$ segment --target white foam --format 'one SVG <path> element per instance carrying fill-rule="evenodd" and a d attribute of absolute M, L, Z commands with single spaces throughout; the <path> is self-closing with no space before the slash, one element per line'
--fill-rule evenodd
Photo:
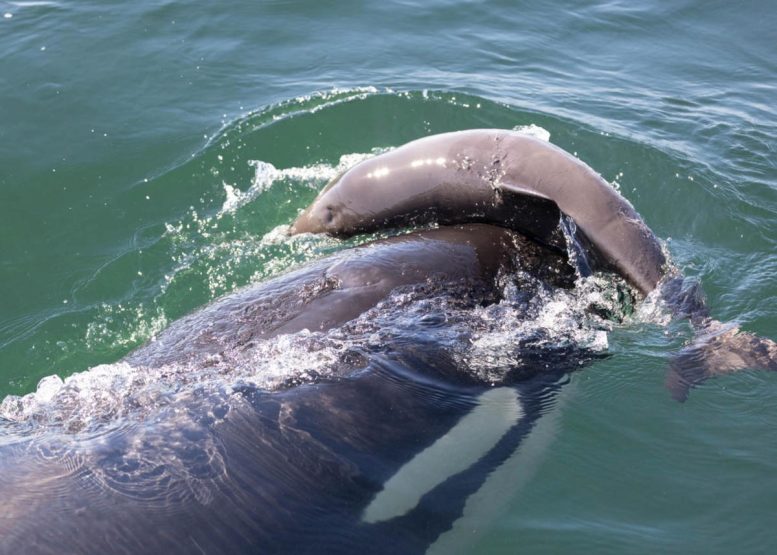
<path fill-rule="evenodd" d="M 661 249 L 666 261 L 662 280 L 644 299 L 637 307 L 634 316 L 635 321 L 641 323 L 647 323 L 665 327 L 669 326 L 673 318 L 672 308 L 668 305 L 667 300 L 663 297 L 665 283 L 682 275 L 682 273 L 677 267 L 674 262 L 669 249 L 669 244 L 671 237 L 665 241 L 660 241 Z"/>
<path fill-rule="evenodd" d="M 220 396 L 238 386 L 251 386 L 271 391 L 291 381 L 306 382 L 333 374 L 341 369 L 341 354 L 348 346 L 336 333 L 331 336 L 303 330 L 297 334 L 283 335 L 258 343 L 252 350 L 227 350 L 206 360 L 174 363 L 155 367 L 134 366 L 124 362 L 96 366 L 63 379 L 56 375 L 47 376 L 40 381 L 36 391 L 20 397 L 9 395 L 0 404 L 0 417 L 15 422 L 26 422 L 57 428 L 67 432 L 77 432 L 89 427 L 91 423 L 108 421 L 120 417 L 142 421 L 196 391 L 209 390 Z"/>
<path fill-rule="evenodd" d="M 524 290 L 518 290 L 518 299 L 513 298 L 514 292 L 505 290 L 505 300 L 497 304 L 473 309 L 468 325 L 473 331 L 467 349 L 460 349 L 455 355 L 458 361 L 480 379 L 493 383 L 501 383 L 512 369 L 537 358 L 536 354 L 556 352 L 561 356 L 572 351 L 602 352 L 609 347 L 608 335 L 615 323 L 596 314 L 590 307 L 596 307 L 617 317 L 624 317 L 617 296 L 617 285 L 610 276 L 593 276 L 578 280 L 576 288 L 571 290 L 562 289 L 548 290 L 540 287 L 529 295 L 530 299 L 516 304 Z"/>
<path fill-rule="evenodd" d="M 225 182 L 222 183 L 226 196 L 226 198 L 220 211 L 220 214 L 232 212 L 238 208 L 243 203 L 241 202 L 243 194 L 239 189 Z"/>
<path fill-rule="evenodd" d="M 96 366 L 86 371 L 74 374 L 63 379 L 56 375 L 47 376 L 41 379 L 35 392 L 22 397 L 7 396 L 0 405 L 0 417 L 17 422 L 32 419 L 41 424 L 58 425 L 72 431 L 81 430 L 95 418 L 100 419 L 114 414 L 122 409 L 122 397 L 135 393 L 137 389 L 132 382 L 137 370 L 128 364 L 120 363 Z"/>
<path fill-rule="evenodd" d="M 514 131 L 527 135 L 546 142 L 550 142 L 550 132 L 542 127 L 532 123 L 528 125 L 521 125 L 513 127 Z"/>
<path fill-rule="evenodd" d="M 23 0 L 19 1 L 13 1 L 9 2 L 11 5 L 19 7 L 61 7 L 64 5 L 62 3 L 54 1 L 40 0 Z"/>
<path fill-rule="evenodd" d="M 57 375 L 53 375 L 42 378 L 39 382 L 36 391 L 36 401 L 41 404 L 50 402 L 61 389 L 64 385 L 64 381 Z"/>

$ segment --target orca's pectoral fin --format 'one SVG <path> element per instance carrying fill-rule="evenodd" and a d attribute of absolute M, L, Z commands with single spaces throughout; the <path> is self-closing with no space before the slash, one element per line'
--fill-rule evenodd
<path fill-rule="evenodd" d="M 757 369 L 777 371 L 777 343 L 767 338 L 763 338 L 748 332 L 743 332 L 735 325 L 726 325 L 716 321 L 710 321 L 705 333 L 698 335 L 692 344 L 678 352 L 670 362 L 670 367 L 665 380 L 665 384 L 672 397 L 681 403 L 687 399 L 690 389 L 710 378 L 747 369 Z"/>

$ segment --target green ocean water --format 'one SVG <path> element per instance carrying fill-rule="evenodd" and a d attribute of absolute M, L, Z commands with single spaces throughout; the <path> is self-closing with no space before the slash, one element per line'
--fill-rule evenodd
<path fill-rule="evenodd" d="M 714 317 L 777 339 L 777 6 L 770 2 L 482 2 L 455 0 L 376 2 L 267 1 L 191 5 L 168 2 L 64 2 L 0 0 L 0 397 L 32 392 L 41 378 L 55 373 L 64 376 L 116 361 L 179 317 L 232 290 L 347 246 L 334 240 L 274 241 L 272 231 L 292 220 L 333 173 L 358 158 L 433 133 L 467 128 L 537 126 L 617 185 L 666 245 L 676 265 L 687 275 L 701 279 Z M 611 356 L 577 373 L 533 472 L 505 485 L 510 498 L 481 523 L 465 551 L 473 553 L 654 552 L 771 552 L 777 545 L 773 516 L 777 510 L 776 375 L 744 372 L 705 383 L 683 404 L 673 402 L 662 386 L 667 359 L 692 336 L 685 323 L 655 324 L 632 322 L 614 329 L 609 338 Z"/>

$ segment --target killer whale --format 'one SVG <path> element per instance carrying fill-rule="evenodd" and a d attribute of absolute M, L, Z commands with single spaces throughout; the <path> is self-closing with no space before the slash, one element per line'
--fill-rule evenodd
<path fill-rule="evenodd" d="M 467 498 L 480 487 L 488 475 L 510 457 L 549 406 L 565 378 L 561 365 L 548 373 L 543 356 L 520 367 L 520 378 L 497 387 L 461 372 L 460 364 L 444 345 L 385 340 L 374 351 L 342 352 L 336 376 L 284 384 L 271 391 L 239 379 L 223 380 L 219 371 L 164 382 L 164 375 L 182 367 L 185 372 L 222 364 L 230 366 L 261 342 L 307 330 L 330 331 L 391 300 L 397 292 L 423 300 L 446 295 L 457 304 L 474 308 L 498 301 L 507 275 L 532 275 L 546 287 L 572 288 L 574 276 L 565 256 L 503 228 L 476 224 L 416 232 L 356 247 L 270 281 L 240 290 L 172 324 L 151 342 L 127 356 L 123 364 L 137 370 L 129 382 L 153 376 L 163 382 L 161 395 L 151 396 L 145 383 L 131 399 L 105 414 L 97 413 L 75 430 L 56 424 L 67 419 L 67 408 L 42 427 L 28 421 L 0 423 L 5 433 L 0 444 L 0 493 L 5 501 L 0 526 L 0 553 L 365 553 L 424 553 L 463 513 Z M 52 401 L 66 406 L 80 393 L 65 387 Z M 478 434 L 456 432 L 459 425 L 486 429 Z M 429 319 L 430 334 L 441 322 Z"/>

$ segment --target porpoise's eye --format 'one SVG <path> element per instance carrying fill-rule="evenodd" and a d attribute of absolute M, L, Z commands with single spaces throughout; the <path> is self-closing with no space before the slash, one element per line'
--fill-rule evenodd
<path fill-rule="evenodd" d="M 324 215 L 324 221 L 326 224 L 330 224 L 333 222 L 334 218 L 334 212 L 331 206 L 326 206 L 326 209 Z"/>

